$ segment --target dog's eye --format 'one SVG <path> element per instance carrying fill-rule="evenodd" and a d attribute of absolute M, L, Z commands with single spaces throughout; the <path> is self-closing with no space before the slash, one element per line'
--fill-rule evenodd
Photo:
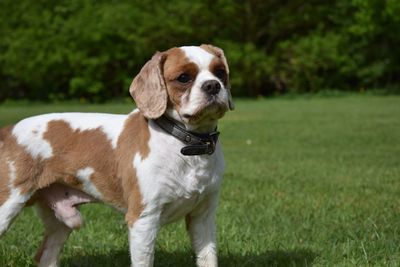
<path fill-rule="evenodd" d="M 224 80 L 226 77 L 226 73 L 224 69 L 220 68 L 220 69 L 215 70 L 214 75 L 215 73 L 215 76 L 221 80 Z"/>
<path fill-rule="evenodd" d="M 180 83 L 186 83 L 190 82 L 191 78 L 189 74 L 184 73 L 180 75 L 177 79 Z"/>

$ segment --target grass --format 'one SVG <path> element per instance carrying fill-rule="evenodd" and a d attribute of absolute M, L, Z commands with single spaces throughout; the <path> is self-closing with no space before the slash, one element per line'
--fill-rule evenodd
<path fill-rule="evenodd" d="M 400 266 L 400 96 L 349 96 L 344 97 L 259 100 L 255 101 L 243 100 L 236 101 L 237 110 L 230 113 L 221 121 L 220 128 L 227 166 L 218 211 L 219 266 Z M 122 215 L 108 207 L 96 204 L 82 208 L 86 223 L 84 228 L 72 234 L 62 254 L 62 266 L 129 266 L 127 232 Z M 33 266 L 32 258 L 41 238 L 42 228 L 32 208 L 28 208 L 18 218 L 0 242 L 0 266 Z M 156 249 L 155 266 L 195 266 L 183 223 L 179 223 L 163 228 L 159 236 Z M 15 105 L 0 106 L 0 124 L 5 125 L 32 114 L 57 111 L 92 111 L 126 113 L 133 107 L 127 104 L 93 105 L 64 104 L 23 106 Z"/>

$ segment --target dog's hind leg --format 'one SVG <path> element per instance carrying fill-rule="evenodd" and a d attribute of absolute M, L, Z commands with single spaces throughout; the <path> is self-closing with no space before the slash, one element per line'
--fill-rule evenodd
<path fill-rule="evenodd" d="M 2 236 L 6 231 L 12 222 L 21 210 L 25 205 L 25 203 L 29 200 L 29 196 L 20 195 L 16 190 L 11 193 L 11 197 L 0 206 L 0 236 Z"/>
<path fill-rule="evenodd" d="M 44 224 L 45 229 L 44 238 L 40 247 L 35 257 L 35 261 L 37 262 L 39 267 L 54 267 L 58 266 L 58 261 L 59 255 L 72 229 L 68 227 L 62 222 L 56 218 L 53 210 L 45 203 L 39 201 L 37 205 L 37 209 L 38 213 L 42 220 Z"/>
<path fill-rule="evenodd" d="M 13 161 L 8 161 L 1 164 L 2 169 L 0 175 L 0 233 L 0 237 L 6 231 L 13 220 L 18 214 L 25 205 L 30 198 L 32 194 L 28 193 L 23 194 L 19 189 L 13 186 L 13 182 L 16 178 L 16 169 Z"/>

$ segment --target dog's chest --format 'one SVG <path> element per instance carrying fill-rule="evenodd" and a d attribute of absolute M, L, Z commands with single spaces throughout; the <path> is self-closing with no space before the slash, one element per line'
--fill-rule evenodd
<path fill-rule="evenodd" d="M 167 178 L 172 186 L 170 190 L 165 191 L 160 195 L 162 199 L 166 199 L 166 204 L 164 204 L 161 221 L 164 223 L 168 223 L 179 219 L 189 213 L 196 208 L 198 204 L 202 202 L 212 192 L 218 189 L 220 182 L 220 175 L 215 165 L 216 162 L 209 160 L 198 161 L 194 160 L 193 165 L 186 166 L 181 168 L 181 173 L 176 176 Z"/>
<path fill-rule="evenodd" d="M 193 195 L 188 198 L 178 198 L 173 201 L 170 203 L 165 204 L 162 210 L 161 216 L 160 220 L 162 225 L 170 223 L 178 220 L 185 216 L 187 214 L 194 210 L 199 203 L 204 199 L 204 195 L 194 193 Z"/>
<path fill-rule="evenodd" d="M 189 213 L 197 207 L 199 203 L 219 188 L 224 167 L 223 156 L 219 144 L 213 155 L 191 156 L 184 156 L 180 154 L 181 145 L 174 140 L 171 136 L 155 136 L 159 139 L 150 141 L 150 150 L 154 152 L 156 148 L 158 153 L 151 153 L 148 159 L 142 161 L 138 158 L 135 159 L 135 165 L 144 201 L 148 209 L 161 209 L 161 220 L 162 224 L 169 223 L 179 219 Z"/>

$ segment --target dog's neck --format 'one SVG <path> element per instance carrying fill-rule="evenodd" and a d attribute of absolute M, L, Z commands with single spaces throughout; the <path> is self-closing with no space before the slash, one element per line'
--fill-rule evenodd
<path fill-rule="evenodd" d="M 185 129 L 190 132 L 197 134 L 208 134 L 214 132 L 217 127 L 218 121 L 219 120 L 211 119 L 202 119 L 195 123 L 191 123 L 187 122 L 187 120 L 181 117 L 177 111 L 173 109 L 167 109 L 166 113 L 163 115 L 165 116 L 176 124 L 180 127 Z"/>
<path fill-rule="evenodd" d="M 171 119 L 164 115 L 164 116 L 153 120 L 162 130 L 171 135 L 175 138 L 181 141 L 185 146 L 181 149 L 181 153 L 186 156 L 204 155 L 205 154 L 212 155 L 214 152 L 218 141 L 219 133 L 216 128 L 210 133 L 202 134 L 191 132 L 183 128 Z"/>

